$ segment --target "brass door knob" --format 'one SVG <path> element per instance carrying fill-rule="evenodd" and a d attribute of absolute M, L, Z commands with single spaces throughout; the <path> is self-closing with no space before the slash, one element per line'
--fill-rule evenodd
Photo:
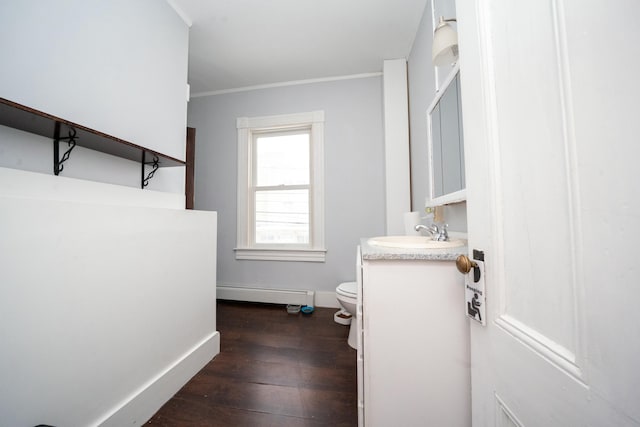
<path fill-rule="evenodd" d="M 476 262 L 471 260 L 465 255 L 460 255 L 456 260 L 456 266 L 459 271 L 463 274 L 466 274 L 470 272 L 472 268 L 476 268 L 478 266 Z"/>

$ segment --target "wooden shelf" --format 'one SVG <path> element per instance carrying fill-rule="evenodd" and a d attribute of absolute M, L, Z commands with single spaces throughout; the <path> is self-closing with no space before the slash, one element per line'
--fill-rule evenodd
<path fill-rule="evenodd" d="M 6 126 L 42 136 L 54 140 L 56 123 L 60 123 L 60 136 L 67 136 L 70 128 L 76 129 L 76 145 L 122 158 L 139 162 L 152 161 L 154 157 L 158 157 L 158 167 L 184 166 L 186 162 L 172 157 L 75 123 L 25 106 L 0 97 L 0 125 Z"/>

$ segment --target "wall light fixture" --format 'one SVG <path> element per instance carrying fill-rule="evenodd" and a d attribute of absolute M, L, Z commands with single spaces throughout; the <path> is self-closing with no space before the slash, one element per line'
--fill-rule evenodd
<path fill-rule="evenodd" d="M 437 66 L 449 65 L 457 60 L 458 56 L 458 38 L 456 30 L 447 22 L 456 22 L 456 19 L 445 19 L 441 15 L 439 22 L 434 31 L 432 50 L 432 56 L 433 64 Z"/>

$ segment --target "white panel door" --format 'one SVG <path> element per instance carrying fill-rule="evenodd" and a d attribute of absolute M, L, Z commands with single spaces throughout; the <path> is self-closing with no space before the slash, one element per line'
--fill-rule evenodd
<path fill-rule="evenodd" d="M 604 2 L 569 0 L 523 1 L 501 0 L 459 0 L 457 4 L 463 103 L 470 249 L 485 251 L 487 326 L 471 325 L 472 415 L 473 426 L 640 426 L 640 284 L 635 250 L 640 233 L 640 195 L 637 172 L 640 167 L 640 46 L 640 2 L 633 0 Z"/>

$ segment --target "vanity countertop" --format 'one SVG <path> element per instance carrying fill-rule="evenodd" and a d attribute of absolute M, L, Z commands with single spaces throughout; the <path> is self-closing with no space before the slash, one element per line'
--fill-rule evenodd
<path fill-rule="evenodd" d="M 363 260 L 423 260 L 446 261 L 455 261 L 459 255 L 467 254 L 468 250 L 467 246 L 463 246 L 459 247 L 442 249 L 417 249 L 393 248 L 378 246 L 373 246 L 368 243 L 369 238 L 362 238 L 360 243 L 362 256 Z"/>

